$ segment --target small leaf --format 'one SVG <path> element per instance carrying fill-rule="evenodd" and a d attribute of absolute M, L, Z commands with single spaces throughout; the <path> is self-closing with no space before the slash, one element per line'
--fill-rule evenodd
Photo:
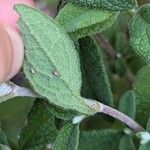
<path fill-rule="evenodd" d="M 118 15 L 118 13 L 109 11 L 101 10 L 90 9 L 78 6 L 71 4 L 67 4 L 59 13 L 56 19 L 56 20 L 66 31 L 68 33 L 74 38 L 79 38 L 92 35 L 102 31 L 110 27 L 115 21 Z"/>
<path fill-rule="evenodd" d="M 123 112 L 125 114 L 134 119 L 136 114 L 136 108 L 135 95 L 134 91 L 129 91 L 127 92 L 121 97 L 119 107 L 119 111 Z"/>
<path fill-rule="evenodd" d="M 149 142 L 145 144 L 141 144 L 139 150 L 149 150 L 150 148 L 150 142 Z"/>
<path fill-rule="evenodd" d="M 79 133 L 79 124 L 77 124 L 75 125 L 71 123 L 67 123 L 59 132 L 55 142 L 54 149 L 55 150 L 76 150 L 78 149 Z"/>
<path fill-rule="evenodd" d="M 134 85 L 135 99 L 136 97 L 137 112 L 136 117 L 138 122 L 140 123 L 144 126 L 145 126 L 147 121 L 149 117 L 150 111 L 150 66 L 146 66 L 144 67 L 138 72 Z"/>
<path fill-rule="evenodd" d="M 131 44 L 136 53 L 148 63 L 150 63 L 150 23 L 149 19 L 150 9 L 150 4 L 146 4 L 148 5 L 143 5 L 138 11 L 137 13 L 132 19 L 129 25 L 130 34 L 131 38 Z"/>
<path fill-rule="evenodd" d="M 92 7 L 105 9 L 109 10 L 113 10 L 115 11 L 119 10 L 119 11 L 132 9 L 136 7 L 137 7 L 137 1 L 135 0 L 67 0 L 67 2 L 69 2 L 83 6 Z"/>
<path fill-rule="evenodd" d="M 102 50 L 97 46 L 95 41 L 91 38 L 89 37 L 87 37 L 79 40 L 80 48 L 80 52 L 83 68 L 85 72 L 85 76 L 86 76 L 89 87 L 91 87 L 91 89 L 96 100 L 104 103 L 109 105 L 113 105 L 113 96 L 112 94 L 110 85 L 106 70 L 105 65 L 103 59 Z"/>
<path fill-rule="evenodd" d="M 21 30 L 25 44 L 26 50 L 25 54 L 26 58 L 24 65 L 24 71 L 26 75 L 33 87 L 36 92 L 45 98 L 46 98 L 52 103 L 65 109 L 69 109 L 78 111 L 85 114 L 92 114 L 96 111 L 88 107 L 80 96 L 81 84 L 81 74 L 79 60 L 75 47 L 73 43 L 69 37 L 59 25 L 55 23 L 53 19 L 44 14 L 38 10 L 24 5 L 16 5 L 16 10 L 21 16 L 19 24 L 20 24 Z"/>
<path fill-rule="evenodd" d="M 27 126 L 22 130 L 19 142 L 19 149 L 45 149 L 48 147 L 52 146 L 52 145 L 54 142 L 58 132 L 55 127 L 54 117 L 51 113 L 49 109 L 43 100 L 37 99 L 39 100 L 36 100 L 32 109 L 30 113 L 29 112 L 28 122 Z"/>
<path fill-rule="evenodd" d="M 129 135 L 125 135 L 121 138 L 119 146 L 119 150 L 136 150 L 136 148 L 134 144 L 131 136 Z"/>
<path fill-rule="evenodd" d="M 122 135 L 121 131 L 109 129 L 103 129 L 105 130 L 93 131 L 84 132 L 81 134 L 79 146 L 79 150 L 117 150 L 118 148 L 119 142 Z"/>

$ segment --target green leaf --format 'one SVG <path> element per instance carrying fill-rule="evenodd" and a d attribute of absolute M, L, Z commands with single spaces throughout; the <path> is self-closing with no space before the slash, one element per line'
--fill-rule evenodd
<path fill-rule="evenodd" d="M 136 150 L 136 148 L 134 144 L 131 136 L 129 135 L 125 135 L 121 138 L 119 146 L 119 150 Z"/>
<path fill-rule="evenodd" d="M 60 119 L 67 120 L 73 119 L 74 117 L 78 115 L 76 112 L 65 110 L 59 107 L 54 106 L 48 103 L 49 102 L 46 103 L 45 101 L 45 103 L 49 109 L 50 112 L 56 117 Z"/>
<path fill-rule="evenodd" d="M 127 71 L 127 68 L 126 63 L 124 59 L 125 58 L 119 58 L 115 60 L 115 65 L 114 63 L 115 67 L 115 73 L 119 75 L 119 77 L 123 77 Z"/>
<path fill-rule="evenodd" d="M 136 7 L 137 7 L 137 3 L 136 0 L 67 0 L 67 2 L 69 2 L 83 6 L 92 7 L 105 9 L 109 10 L 113 10 L 115 11 L 119 10 L 119 11 L 132 9 Z"/>
<path fill-rule="evenodd" d="M 91 89 L 93 88 L 89 86 L 88 81 L 84 67 L 83 62 L 80 51 L 79 40 L 75 40 L 74 38 L 74 44 L 76 47 L 80 60 L 80 65 L 82 77 L 82 82 L 81 91 L 80 92 L 82 97 L 88 98 L 91 99 L 95 99 L 95 98 Z"/>
<path fill-rule="evenodd" d="M 79 133 L 79 124 L 77 124 L 67 123 L 59 132 L 54 145 L 54 150 L 76 150 L 78 149 Z"/>
<path fill-rule="evenodd" d="M 102 130 L 99 130 L 84 132 L 81 134 L 79 145 L 79 150 L 114 150 L 118 149 L 119 142 L 122 134 L 120 131 L 111 129 L 106 129 Z"/>
<path fill-rule="evenodd" d="M 150 23 L 149 19 L 150 9 L 150 4 L 146 4 L 148 5 L 143 5 L 138 11 L 134 17 L 132 19 L 129 25 L 130 34 L 131 38 L 131 44 L 136 53 L 148 63 L 150 63 Z"/>
<path fill-rule="evenodd" d="M 91 114 L 96 112 L 84 103 L 83 98 L 80 97 L 81 83 L 81 74 L 79 60 L 75 47 L 73 43 L 69 37 L 59 25 L 55 23 L 53 19 L 44 14 L 38 10 L 24 5 L 16 5 L 16 10 L 21 16 L 19 24 L 21 28 L 21 32 L 23 37 L 26 49 L 25 55 L 26 59 L 24 63 L 24 71 L 26 76 L 29 80 L 33 87 L 36 92 L 45 98 L 46 98 L 52 103 L 65 109 L 69 109 L 78 111 L 85 114 Z"/>
<path fill-rule="evenodd" d="M 134 119 L 136 114 L 136 108 L 135 95 L 134 91 L 129 91 L 127 92 L 121 97 L 119 107 L 119 111 L 123 112 L 125 114 Z"/>
<path fill-rule="evenodd" d="M 148 143 L 140 145 L 140 146 L 139 150 L 149 150 L 150 148 L 150 142 L 148 142 Z"/>
<path fill-rule="evenodd" d="M 65 29 L 67 33 L 69 33 L 71 37 L 75 38 L 79 38 L 92 35 L 102 31 L 110 27 L 115 21 L 118 15 L 118 13 L 109 11 L 101 10 L 90 9 L 78 6 L 71 4 L 67 4 L 59 13 L 56 19 L 57 22 Z"/>
<path fill-rule="evenodd" d="M 15 98 L 14 98 L 2 103 L 0 103 L 0 119 L 1 129 L 5 134 L 5 135 L 7 138 L 13 149 L 17 149 L 18 143 L 18 136 L 20 133 L 20 131 L 25 124 L 26 120 L 27 120 L 27 116 L 32 107 L 34 100 L 33 98 L 25 97 L 17 97 Z"/>
<path fill-rule="evenodd" d="M 83 68 L 85 72 L 85 76 L 86 76 L 89 87 L 91 87 L 91 89 L 96 100 L 104 103 L 109 105 L 113 105 L 113 96 L 112 94 L 110 85 L 106 70 L 101 49 L 97 47 L 95 40 L 89 37 L 87 37 L 79 40 L 80 48 L 80 52 Z"/>
<path fill-rule="evenodd" d="M 24 127 L 21 133 L 19 143 L 19 149 L 45 149 L 48 147 L 52 146 L 52 145 L 54 142 L 58 132 L 55 127 L 54 117 L 44 101 L 39 99 L 37 100 L 36 100 L 32 109 L 28 117 L 28 123 L 26 127 Z"/>
<path fill-rule="evenodd" d="M 146 66 L 142 68 L 138 73 L 134 84 L 134 88 L 136 100 L 137 109 L 137 113 L 136 117 L 138 122 L 142 124 L 144 127 L 149 117 L 150 111 L 150 66 Z"/>

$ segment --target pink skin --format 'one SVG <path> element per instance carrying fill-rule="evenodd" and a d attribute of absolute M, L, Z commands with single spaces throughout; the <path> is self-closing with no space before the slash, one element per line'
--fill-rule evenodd
<path fill-rule="evenodd" d="M 17 74 L 21 67 L 23 62 L 24 52 L 24 47 L 23 42 L 19 33 L 18 32 L 17 22 L 19 18 L 18 14 L 13 10 L 13 6 L 16 4 L 21 3 L 26 4 L 32 6 L 34 6 L 34 4 L 32 0 L 0 0 L 0 11 L 1 9 L 0 18 L 0 83 L 2 83 L 10 79 Z"/>
<path fill-rule="evenodd" d="M 15 11 L 13 8 L 15 4 L 21 3 L 26 4 L 32 6 L 34 6 L 33 0 L 0 0 L 0 11 L 1 9 L 0 18 L 0 24 L 4 24 L 4 25 L 8 26 L 8 25 L 14 28 L 17 28 L 17 22 L 19 18 L 19 16 Z"/>

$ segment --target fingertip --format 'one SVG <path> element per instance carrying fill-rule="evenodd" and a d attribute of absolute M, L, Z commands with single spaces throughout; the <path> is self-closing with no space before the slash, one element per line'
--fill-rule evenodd
<path fill-rule="evenodd" d="M 0 25 L 0 83 L 4 82 L 10 71 L 13 57 L 13 53 L 12 48 L 11 40 L 9 36 L 9 35 L 5 29 L 3 25 Z"/>
<path fill-rule="evenodd" d="M 10 39 L 11 39 L 13 54 L 13 58 L 11 66 L 10 72 L 7 77 L 6 80 L 8 80 L 15 76 L 19 71 L 21 68 L 23 62 L 24 54 L 24 47 L 22 39 L 19 33 L 14 29 L 10 27 L 5 27 L 6 30 L 9 35 Z"/>

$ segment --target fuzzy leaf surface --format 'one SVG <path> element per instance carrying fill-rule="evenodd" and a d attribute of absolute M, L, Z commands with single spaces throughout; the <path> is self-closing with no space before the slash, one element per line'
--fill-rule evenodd
<path fill-rule="evenodd" d="M 121 97 L 119 107 L 119 111 L 123 112 L 125 114 L 134 119 L 136 114 L 136 108 L 135 95 L 134 91 L 129 91 L 127 92 Z"/>
<path fill-rule="evenodd" d="M 74 118 L 77 114 L 76 112 L 65 110 L 62 108 L 51 105 L 47 102 L 47 104 L 45 101 L 45 103 L 49 109 L 52 114 L 56 117 L 63 120 L 69 120 Z"/>
<path fill-rule="evenodd" d="M 144 126 L 145 126 L 147 121 L 149 117 L 150 109 L 150 66 L 146 66 L 144 67 L 138 72 L 134 85 L 134 89 L 136 101 L 137 109 L 137 113 L 136 117 L 138 122 L 142 124 Z"/>
<path fill-rule="evenodd" d="M 80 97 L 81 81 L 81 74 L 79 60 L 75 47 L 73 43 L 69 37 L 64 31 L 54 20 L 38 10 L 24 5 L 16 5 L 15 8 L 20 15 L 20 21 L 19 23 L 24 41 L 26 49 L 25 55 L 26 57 L 24 64 L 24 71 L 26 76 L 30 82 L 36 92 L 45 98 L 46 98 L 52 103 L 63 108 L 68 109 L 75 110 L 85 114 L 90 114 L 96 111 L 87 106 L 83 101 L 84 100 Z"/>
<path fill-rule="evenodd" d="M 102 50 L 97 46 L 95 41 L 91 37 L 87 37 L 79 40 L 80 48 L 80 52 L 83 68 L 85 72 L 85 76 L 86 76 L 89 87 L 91 87 L 91 89 L 96 100 L 104 103 L 108 105 L 113 105 L 113 96 L 111 90 L 111 88 L 107 74 L 103 58 Z"/>
<path fill-rule="evenodd" d="M 26 127 L 24 127 L 21 133 L 20 139 L 19 142 L 20 149 L 25 149 L 40 150 L 45 149 L 54 143 L 56 137 L 58 132 L 56 128 L 55 127 L 54 117 L 44 101 L 39 99 L 37 100 L 36 100 L 32 109 L 28 117 L 28 123 Z"/>
<path fill-rule="evenodd" d="M 97 130 L 93 131 L 84 132 L 81 134 L 79 146 L 79 150 L 114 150 L 118 149 L 119 142 L 122 134 L 120 131 L 116 130 L 108 129 L 104 129 L 106 130 L 96 131 Z"/>
<path fill-rule="evenodd" d="M 134 17 L 132 19 L 129 25 L 129 27 L 131 39 L 130 38 L 131 44 L 132 46 L 135 51 L 141 58 L 148 63 L 150 63 L 150 16 L 150 4 L 146 4 L 148 5 L 143 5 L 138 11 Z"/>
<path fill-rule="evenodd" d="M 122 10 L 126 10 L 135 8 L 137 5 L 137 4 L 136 0 L 67 0 L 67 2 L 69 2 L 83 6 L 91 7 L 100 8 L 104 9 L 117 11 L 117 10 L 121 11 Z"/>
<path fill-rule="evenodd" d="M 55 142 L 54 149 L 55 150 L 76 150 L 78 149 L 79 133 L 79 124 L 77 124 L 75 125 L 71 123 L 67 123 L 59 132 Z"/>
<path fill-rule="evenodd" d="M 56 20 L 66 31 L 68 33 L 74 38 L 79 38 L 92 35 L 102 31 L 110 27 L 115 21 L 118 15 L 118 13 L 116 12 L 101 10 L 90 9 L 71 4 L 67 4 L 59 13 L 56 19 Z"/>
<path fill-rule="evenodd" d="M 136 148 L 134 144 L 131 136 L 129 135 L 125 135 L 121 138 L 119 146 L 119 150 L 136 150 Z"/>

